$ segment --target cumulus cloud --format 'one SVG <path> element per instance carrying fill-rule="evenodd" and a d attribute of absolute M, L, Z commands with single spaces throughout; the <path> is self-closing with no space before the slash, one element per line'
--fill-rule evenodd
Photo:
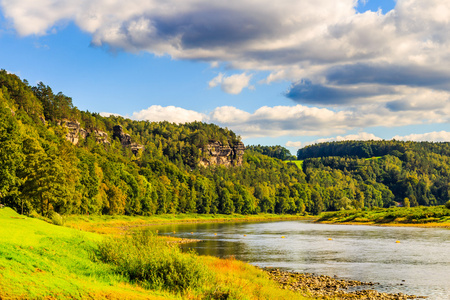
<path fill-rule="evenodd" d="M 396 140 L 411 141 L 419 141 L 440 142 L 450 142 L 450 132 L 446 131 L 442 131 L 438 132 L 433 132 L 421 134 L 413 134 L 405 136 L 399 136 L 397 135 L 392 138 Z"/>
<path fill-rule="evenodd" d="M 364 132 L 361 132 L 357 134 L 352 134 L 344 136 L 339 136 L 328 138 L 319 139 L 309 142 L 304 143 L 303 146 L 312 145 L 312 144 L 328 142 L 339 141 L 344 141 L 359 140 L 363 141 L 374 140 L 383 140 L 373 134 Z"/>
<path fill-rule="evenodd" d="M 292 84 L 285 96 L 295 101 L 302 103 L 309 103 L 323 105 L 330 105 L 345 104 L 347 105 L 362 101 L 369 100 L 381 95 L 395 95 L 396 93 L 395 89 L 389 87 L 365 85 L 353 87 L 345 86 L 329 86 L 318 84 L 314 84 L 308 80 L 303 80 L 299 82 Z"/>
<path fill-rule="evenodd" d="M 386 13 L 369 11 L 359 14 L 355 8 L 359 2 L 354 0 L 305 0 L 301 1 L 241 0 L 218 1 L 200 0 L 128 0 L 44 0 L 40 1 L 22 0 L 1 0 L 2 11 L 19 35 L 46 35 L 71 21 L 91 35 L 93 45 L 133 52 L 145 51 L 159 55 L 169 55 L 174 58 L 209 62 L 212 66 L 225 65 L 242 73 L 229 76 L 220 74 L 209 82 L 210 87 L 220 86 L 226 93 L 237 94 L 250 86 L 251 76 L 259 71 L 269 72 L 267 78 L 259 83 L 269 83 L 280 79 L 294 82 L 285 95 L 300 104 L 312 104 L 319 107 L 330 106 L 340 109 L 334 110 L 299 106 L 289 109 L 279 107 L 263 108 L 252 113 L 241 112 L 249 120 L 242 129 L 250 134 L 266 132 L 270 134 L 298 132 L 340 132 L 361 126 L 393 126 L 448 121 L 450 86 L 450 70 L 447 66 L 450 58 L 450 2 L 439 0 L 397 0 L 394 10 Z M 233 126 L 241 128 L 238 121 L 232 121 Z M 282 111 L 286 114 L 285 119 L 277 116 Z M 223 119 L 215 114 L 210 118 Z M 314 113 L 325 114 L 325 119 Z M 202 117 L 189 115 L 188 119 Z"/>
<path fill-rule="evenodd" d="M 235 95 L 241 93 L 244 88 L 249 87 L 250 80 L 252 76 L 245 73 L 232 75 L 227 77 L 220 73 L 219 75 L 212 79 L 209 83 L 210 88 L 220 85 L 222 90 L 227 93 Z"/>
<path fill-rule="evenodd" d="M 351 130 L 359 130 L 370 127 L 384 127 L 389 128 L 414 124 L 445 123 L 450 122 L 450 104 L 443 109 L 427 111 L 415 110 L 394 111 L 382 106 L 362 106 L 361 109 L 334 110 L 326 108 L 310 107 L 302 105 L 294 106 L 278 106 L 272 107 L 264 106 L 252 112 L 247 112 L 234 107 L 226 106 L 217 108 L 208 115 L 207 121 L 230 128 L 245 138 L 266 136 L 270 137 L 289 136 L 320 136 L 341 135 Z M 365 139 L 375 139 L 376 137 L 360 133 L 356 138 Z M 355 138 L 354 135 L 348 138 Z"/>
<path fill-rule="evenodd" d="M 197 121 L 204 121 L 207 117 L 203 114 L 195 111 L 183 109 L 183 108 L 172 106 L 163 107 L 159 105 L 153 105 L 148 108 L 132 114 L 131 118 L 137 120 L 145 120 L 157 122 L 162 121 L 167 121 L 177 123 L 183 123 Z"/>
<path fill-rule="evenodd" d="M 442 123 L 450 121 L 450 109 L 440 115 L 428 111 L 429 115 L 424 116 L 422 111 L 400 111 L 394 112 L 387 109 L 368 109 L 359 111 L 349 110 L 343 110 L 337 111 L 325 108 L 309 107 L 301 105 L 289 106 L 262 107 L 250 113 L 232 106 L 226 106 L 218 107 L 209 112 L 202 113 L 173 106 L 162 107 L 156 104 L 148 108 L 132 114 L 131 118 L 136 120 L 165 121 L 180 123 L 199 121 L 216 124 L 231 129 L 244 138 L 292 136 L 335 136 L 330 138 L 317 139 L 309 142 L 289 141 L 284 145 L 293 148 L 300 148 L 311 144 L 323 142 L 353 140 L 382 140 L 376 135 L 362 131 L 362 128 L 385 126 L 391 128 L 398 126 L 417 124 L 416 119 L 432 119 Z M 398 140 L 429 141 L 450 141 L 450 132 L 442 131 L 423 134 L 414 134 L 406 136 L 396 136 L 392 138 Z M 361 130 L 358 134 L 345 134 L 353 130 Z M 102 116 L 121 115 L 110 113 L 101 113 Z"/>
<path fill-rule="evenodd" d="M 287 141 L 289 142 L 286 142 L 285 146 L 287 147 L 296 148 L 300 148 L 302 146 L 302 142 L 298 141 L 297 142 L 291 141 Z"/>
<path fill-rule="evenodd" d="M 120 117 L 124 117 L 121 115 L 116 113 L 104 112 L 100 112 L 100 114 L 99 112 L 100 116 L 105 117 L 113 116 Z"/>

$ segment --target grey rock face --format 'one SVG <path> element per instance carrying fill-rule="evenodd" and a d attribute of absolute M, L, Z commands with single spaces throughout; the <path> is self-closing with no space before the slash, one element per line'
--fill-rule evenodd
<path fill-rule="evenodd" d="M 234 166 L 241 166 L 243 161 L 243 156 L 245 148 L 244 144 L 241 141 L 233 146 L 223 145 L 219 142 L 209 143 L 205 148 L 201 148 L 202 154 L 202 158 L 198 164 L 205 167 L 217 165 L 222 165 L 227 167 Z"/>

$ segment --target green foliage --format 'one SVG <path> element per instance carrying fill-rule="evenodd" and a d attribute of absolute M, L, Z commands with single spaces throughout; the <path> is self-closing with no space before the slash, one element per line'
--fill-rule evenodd
<path fill-rule="evenodd" d="M 173 246 L 169 246 L 163 241 L 144 233 L 122 239 L 116 238 L 117 243 L 107 239 L 103 236 L 60 226 L 55 226 L 37 219 L 24 217 L 9 208 L 0 209 L 0 299 L 185 299 L 215 299 L 220 296 L 232 299 L 304 299 L 296 293 L 281 289 L 260 270 L 255 267 L 232 259 L 222 260 L 211 257 L 198 257 L 191 254 L 183 254 Z M 138 278 L 149 278 L 149 274 L 141 272 L 152 263 L 157 263 L 156 268 L 162 268 L 160 273 L 153 272 L 156 282 L 166 282 L 170 284 L 163 290 L 151 290 L 148 281 L 138 279 L 130 280 L 128 273 L 137 272 Z M 118 272 L 118 267 L 111 258 L 124 257 L 129 250 L 133 253 L 129 260 L 140 265 L 124 266 L 124 273 Z M 111 246 L 104 249 L 105 256 L 110 257 L 111 262 L 105 264 L 94 255 L 109 242 Z M 97 218 L 113 219 L 113 217 L 95 216 Z M 132 219 L 131 217 L 121 216 L 120 220 Z M 137 257 L 142 252 L 147 259 Z M 91 218 L 86 216 L 82 217 L 77 218 Z M 170 293 L 167 289 L 175 291 Z"/>
<path fill-rule="evenodd" d="M 352 210 L 336 212 L 330 212 L 324 213 L 318 221 L 321 222 L 329 222 L 338 223 L 355 222 L 384 224 L 388 223 L 401 224 L 416 224 L 439 223 L 450 223 L 450 211 L 443 206 L 428 207 L 418 206 L 409 208 L 403 207 L 395 207 L 386 209 L 380 208 L 374 208 L 370 210 L 360 211 L 362 210 Z"/>
<path fill-rule="evenodd" d="M 450 209 L 450 200 L 446 202 L 445 207 L 448 209 Z"/>
<path fill-rule="evenodd" d="M 184 292 L 189 289 L 194 289 L 200 286 L 202 282 L 210 279 L 203 265 L 195 255 L 187 253 L 182 253 L 180 249 L 175 245 L 171 245 L 157 237 L 148 230 L 142 230 L 120 239 L 114 238 L 109 238 L 100 244 L 96 252 L 97 258 L 106 263 L 114 265 L 117 273 L 126 276 L 133 282 L 137 282 L 150 289 L 166 289 L 175 292 Z"/>
<path fill-rule="evenodd" d="M 283 214 L 316 214 L 321 212 L 378 207 L 389 207 L 408 198 L 410 206 L 443 204 L 449 199 L 450 173 L 450 143 L 416 143 L 389 141 L 327 143 L 303 148 L 299 153 L 303 160 L 290 163 L 279 159 L 290 159 L 288 150 L 280 146 L 250 146 L 244 154 L 242 166 L 227 167 L 217 166 L 205 168 L 199 166 L 199 162 L 210 155 L 206 145 L 213 143 L 232 147 L 238 145 L 240 138 L 231 131 L 214 125 L 197 122 L 182 124 L 162 122 L 134 121 L 117 116 L 103 117 L 98 114 L 80 111 L 74 107 L 70 98 L 60 93 L 54 94 L 50 87 L 41 83 L 31 88 L 26 81 L 22 82 L 17 76 L 0 71 L 0 202 L 24 214 L 34 211 L 49 219 L 54 212 L 62 215 L 70 214 L 149 215 L 170 213 L 253 214 L 261 212 Z M 85 139 L 81 138 L 76 146 L 66 141 L 67 128 L 60 124 L 64 119 L 77 120 L 83 128 L 94 133 Z M 133 141 L 144 145 L 146 149 L 135 156 L 131 150 L 112 137 L 114 125 L 120 125 Z M 109 145 L 98 142 L 95 135 L 100 129 L 109 135 Z"/>
<path fill-rule="evenodd" d="M 295 156 L 291 155 L 290 151 L 287 149 L 279 145 L 273 146 L 250 145 L 245 148 L 245 149 L 266 155 L 270 157 L 277 158 L 284 161 L 287 160 L 295 160 L 296 158 Z"/>

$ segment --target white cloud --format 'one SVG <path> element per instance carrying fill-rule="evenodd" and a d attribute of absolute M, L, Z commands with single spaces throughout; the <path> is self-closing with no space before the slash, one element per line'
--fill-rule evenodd
<path fill-rule="evenodd" d="M 115 113 L 103 112 L 98 113 L 101 115 L 99 116 L 105 117 L 114 116 L 119 117 L 123 117 L 122 115 Z"/>
<path fill-rule="evenodd" d="M 302 146 L 302 142 L 298 141 L 297 142 L 289 141 L 285 144 L 286 147 L 299 148 Z"/>
<path fill-rule="evenodd" d="M 249 85 L 252 75 L 248 75 L 245 73 L 232 75 L 227 77 L 220 73 L 208 83 L 210 88 L 220 85 L 222 90 L 227 93 L 235 95 L 241 93 L 243 89 L 247 87 L 251 88 Z"/>
<path fill-rule="evenodd" d="M 312 144 L 328 142 L 339 141 L 344 141 L 359 140 L 363 141 L 374 140 L 383 140 L 373 134 L 364 132 L 361 132 L 357 134 L 352 134 L 344 136 L 339 136 L 328 138 L 319 139 L 309 142 L 304 143 L 303 146 L 312 145 Z"/>
<path fill-rule="evenodd" d="M 399 136 L 397 135 L 392 138 L 396 140 L 409 141 L 420 141 L 441 142 L 450 142 L 450 132 L 445 131 L 435 132 L 437 131 L 428 133 L 420 134 L 412 134 L 405 136 Z"/>
<path fill-rule="evenodd" d="M 207 118 L 204 114 L 190 110 L 187 110 L 179 107 L 171 106 L 163 107 L 159 105 L 153 105 L 146 109 L 133 113 L 131 118 L 137 120 L 145 120 L 157 122 L 162 121 L 167 121 L 177 123 L 183 123 L 197 121 L 203 121 Z"/>
<path fill-rule="evenodd" d="M 210 87 L 220 86 L 225 93 L 238 94 L 245 88 L 250 88 L 251 75 L 259 71 L 271 73 L 261 83 L 285 80 L 296 82 L 287 94 L 297 103 L 317 106 L 263 107 L 252 113 L 240 111 L 237 116 L 230 116 L 231 108 L 218 108 L 209 118 L 218 122 L 229 120 L 230 126 L 250 136 L 270 135 L 274 136 L 304 134 L 309 135 L 345 134 L 348 130 L 376 126 L 398 126 L 412 124 L 448 122 L 450 113 L 450 34 L 450 1 L 434 0 L 397 0 L 395 9 L 385 14 L 369 11 L 359 14 L 355 9 L 357 0 L 305 0 L 301 1 L 243 0 L 214 1 L 206 0 L 124 0 L 0 0 L 3 14 L 20 35 L 46 35 L 71 21 L 92 36 L 92 44 L 136 53 L 144 51 L 160 55 L 167 54 L 176 59 L 208 61 L 212 67 L 225 66 L 243 73 L 228 76 L 220 74 L 209 82 Z M 204 115 L 193 112 L 179 112 L 181 120 L 206 119 Z M 163 114 L 171 109 L 159 108 L 164 118 L 175 117 Z M 310 79 L 311 85 L 299 84 L 303 79 Z M 157 119 L 154 108 L 146 114 Z M 323 109 L 317 107 L 333 107 L 333 109 Z M 143 111 L 135 114 L 146 116 Z"/>

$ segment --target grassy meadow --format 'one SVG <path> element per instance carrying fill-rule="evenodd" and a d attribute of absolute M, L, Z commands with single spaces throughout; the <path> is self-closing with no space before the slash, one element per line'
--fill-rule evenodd
<path fill-rule="evenodd" d="M 183 299 L 303 299 L 300 295 L 294 292 L 282 289 L 274 282 L 269 279 L 267 274 L 255 267 L 233 259 L 219 259 L 212 257 L 200 257 L 192 253 L 182 253 L 176 245 L 170 244 L 146 231 L 120 237 L 87 232 L 71 228 L 53 225 L 41 220 L 22 216 L 8 208 L 0 209 L 0 299 Z"/>
<path fill-rule="evenodd" d="M 288 163 L 292 163 L 296 165 L 299 169 L 302 169 L 303 167 L 303 160 L 287 160 L 284 162 Z"/>
<path fill-rule="evenodd" d="M 407 208 L 403 207 L 383 208 L 375 208 L 368 210 L 351 210 L 332 212 L 323 213 L 317 221 L 324 223 L 364 224 L 378 224 L 383 225 L 406 226 L 437 227 L 450 227 L 450 209 L 443 206 L 438 206 L 426 207 L 422 206 Z"/>

